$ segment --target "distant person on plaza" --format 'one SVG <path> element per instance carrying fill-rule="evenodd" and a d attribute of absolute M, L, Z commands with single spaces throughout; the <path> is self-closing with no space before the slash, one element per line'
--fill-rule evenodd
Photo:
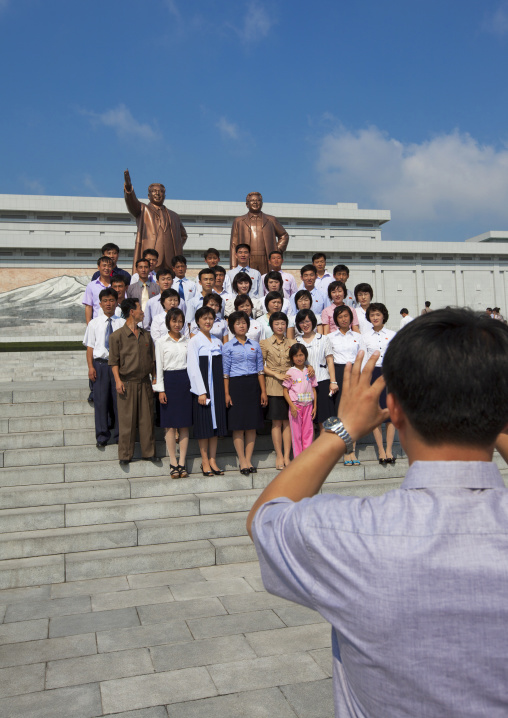
<path fill-rule="evenodd" d="M 505 319 L 504 318 L 500 312 L 500 307 L 494 307 L 493 310 L 492 318 L 496 319 L 505 323 L 506 323 Z"/>
<path fill-rule="evenodd" d="M 260 272 L 256 269 L 250 267 L 250 246 L 247 244 L 238 244 L 234 250 L 234 263 L 233 268 L 229 270 L 227 274 L 234 290 L 234 286 L 233 284 L 235 276 L 239 273 L 245 273 L 250 277 L 252 284 L 250 294 L 257 298 L 263 296 L 263 289 Z"/>
<path fill-rule="evenodd" d="M 335 313 L 335 309 L 340 306 L 348 306 L 345 301 L 348 295 L 348 291 L 345 284 L 341 281 L 334 281 L 328 285 L 328 297 L 331 302 L 321 313 L 321 319 L 323 326 L 323 334 L 325 335 L 337 331 L 338 328 L 334 320 Z M 350 306 L 352 319 L 350 328 L 354 332 L 360 332 L 359 326 L 359 322 L 356 310 Z"/>
<path fill-rule="evenodd" d="M 111 278 L 122 276 L 126 281 L 126 287 L 131 282 L 131 274 L 117 266 L 117 262 L 119 257 L 120 251 L 118 245 L 109 242 L 102 246 L 101 251 L 102 256 L 109 256 L 112 262 Z M 92 276 L 92 281 L 96 280 L 99 276 L 99 271 L 96 271 Z"/>
<path fill-rule="evenodd" d="M 158 262 L 159 253 L 153 249 L 148 249 L 142 252 L 142 259 L 146 259 L 149 263 L 150 270 L 148 274 L 148 279 L 155 283 L 157 274 L 156 269 Z M 132 275 L 131 282 L 132 283 L 139 281 L 139 275 L 137 272 Z"/>
<path fill-rule="evenodd" d="M 294 276 L 290 273 L 282 270 L 283 256 L 282 252 L 279 250 L 274 250 L 269 254 L 268 263 L 268 268 L 269 272 L 274 271 L 278 272 L 281 274 L 283 282 L 283 291 L 285 299 L 290 299 L 291 296 L 297 292 L 297 285 Z M 265 287 L 265 294 L 269 291 L 264 283 L 267 273 L 264 273 L 261 278 L 262 282 Z"/>
<path fill-rule="evenodd" d="M 297 342 L 289 348 L 289 358 L 291 365 L 282 384 L 284 398 L 289 406 L 288 416 L 291 434 L 293 454 L 294 459 L 312 443 L 314 434 L 313 422 L 317 412 L 317 380 L 315 374 L 310 378 L 306 364 L 308 353 L 306 346 Z"/>
<path fill-rule="evenodd" d="M 326 269 L 327 258 L 325 253 L 321 252 L 313 253 L 311 260 L 312 264 L 316 269 L 316 275 L 315 286 L 325 298 L 329 295 L 327 291 L 329 284 L 334 281 L 334 277 Z M 305 288 L 303 282 L 300 285 L 299 289 Z"/>
<path fill-rule="evenodd" d="M 109 287 L 102 290 L 99 295 L 101 314 L 88 323 L 83 342 L 87 348 L 86 353 L 88 368 L 88 377 L 94 386 L 94 413 L 96 444 L 97 448 L 106 446 L 110 439 L 113 444 L 118 442 L 117 393 L 112 369 L 108 366 L 109 354 L 109 344 L 112 333 L 124 325 L 125 320 L 115 315 L 118 296 L 113 288 Z"/>
<path fill-rule="evenodd" d="M 153 296 L 148 300 L 144 310 L 144 314 L 143 327 L 149 330 L 152 322 L 155 316 L 163 311 L 160 301 L 160 295 L 166 290 L 172 288 L 174 277 L 174 271 L 170 268 L 160 268 L 156 274 L 156 282 L 159 287 L 160 293 Z M 185 312 L 186 306 L 184 301 L 180 302 L 180 308 Z"/>
<path fill-rule="evenodd" d="M 349 268 L 344 264 L 339 264 L 334 267 L 333 272 L 333 276 L 335 281 L 342 281 L 346 287 L 350 276 Z M 348 289 L 347 294 L 344 300 L 344 303 L 352 308 L 356 309 L 357 305 L 354 295 L 350 289 Z"/>
<path fill-rule="evenodd" d="M 85 290 L 82 302 L 85 308 L 85 319 L 87 324 L 94 318 L 98 316 L 100 307 L 99 296 L 100 292 L 104 289 L 111 286 L 111 274 L 112 260 L 106 256 L 102 256 L 97 261 L 97 265 L 99 269 L 99 277 L 88 284 Z"/>
<path fill-rule="evenodd" d="M 175 289 L 171 288 L 163 291 L 157 298 L 161 307 L 161 312 L 157 311 L 151 323 L 150 332 L 152 339 L 156 344 L 157 339 L 166 335 L 168 330 L 166 323 L 166 316 L 168 311 L 174 308 L 180 308 L 183 312 L 182 305 L 182 301 L 178 293 Z M 189 336 L 189 329 L 186 323 L 181 331 L 182 336 Z"/>
<path fill-rule="evenodd" d="M 380 352 L 372 372 L 372 383 L 381 376 L 384 356 L 390 342 L 395 337 L 395 332 L 386 328 L 385 325 L 389 317 L 388 311 L 385 305 L 381 303 L 371 303 L 366 313 L 367 320 L 371 322 L 373 329 L 362 336 L 365 346 L 364 364 L 376 352 Z M 378 458 L 380 465 L 395 464 L 396 460 L 392 451 L 395 434 L 395 426 L 388 418 L 386 422 L 386 450 L 383 445 L 383 439 L 381 426 L 376 427 L 373 431 L 374 438 L 378 449 Z M 386 391 L 382 391 L 379 401 L 382 410 L 386 408 Z"/>
<path fill-rule="evenodd" d="M 382 377 L 371 386 L 371 374 L 378 355 L 374 353 L 360 374 L 361 355 L 347 371 L 338 417 L 330 420 L 326 432 L 264 490 L 250 511 L 247 528 L 256 545 L 264 586 L 269 592 L 319 612 L 332 626 L 332 655 L 335 716 L 393 718 L 506 718 L 508 655 L 504 647 L 508 617 L 506 590 L 508 582 L 508 492 L 492 456 L 495 445 L 508 461 L 506 428 L 508 424 L 508 328 L 464 309 L 435 310 L 431 316 L 420 317 L 395 336 L 386 353 Z M 319 493 L 324 482 L 348 447 L 387 419 L 389 414 L 396 426 L 410 465 L 401 487 L 372 498 Z M 380 410 L 379 397 L 386 384 L 388 409 Z"/>
<path fill-rule="evenodd" d="M 109 365 L 112 369 L 116 384 L 119 427 L 118 454 L 120 464 L 124 465 L 130 462 L 134 454 L 136 430 L 138 426 L 142 457 L 146 460 L 155 460 L 154 413 L 152 382 L 155 383 L 156 370 L 155 363 L 155 348 L 149 333 L 138 325 L 142 322 L 144 316 L 139 299 L 133 297 L 125 299 L 121 306 L 123 315 L 126 320 L 124 325 L 110 335 Z"/>
<path fill-rule="evenodd" d="M 219 250 L 212 247 L 206 250 L 203 254 L 204 259 L 208 267 L 217 270 L 219 266 L 220 260 L 220 255 Z M 231 282 L 229 277 L 227 275 L 226 269 L 222 268 L 225 276 L 223 280 L 221 289 L 228 293 L 232 293 Z"/>
<path fill-rule="evenodd" d="M 400 325 L 400 330 L 410 322 L 413 321 L 413 317 L 410 316 L 407 308 L 402 308 L 400 311 L 401 318 Z"/>
<path fill-rule="evenodd" d="M 360 333 L 364 334 L 372 329 L 372 325 L 366 318 L 366 312 L 373 299 L 373 289 L 371 285 L 367 283 L 359 283 L 354 290 L 354 295 L 356 302 L 356 309 L 355 309 L 358 319 Z"/>
<path fill-rule="evenodd" d="M 304 290 L 310 292 L 312 299 L 312 306 L 310 307 L 316 316 L 321 316 L 321 313 L 328 303 L 327 299 L 315 285 L 317 276 L 317 271 L 313 264 L 308 264 L 301 267 L 300 274 L 302 281 L 302 288 L 300 291 Z M 296 315 L 297 311 L 295 300 L 296 295 L 293 295 L 290 300 L 293 314 Z"/>
<path fill-rule="evenodd" d="M 240 466 L 240 473 L 247 476 L 258 471 L 252 464 L 252 457 L 255 445 L 256 431 L 263 429 L 264 423 L 262 408 L 266 406 L 268 402 L 265 383 L 263 357 L 260 345 L 247 337 L 250 321 L 246 313 L 238 311 L 232 313 L 228 318 L 229 329 L 234 337 L 223 346 L 223 367 L 228 429 L 233 434 L 233 442 Z"/>
<path fill-rule="evenodd" d="M 424 315 L 429 313 L 432 311 L 434 311 L 430 308 L 431 306 L 431 302 L 427 300 L 426 302 L 425 300 L 425 305 L 424 307 L 421 311 L 421 315 Z"/>
<path fill-rule="evenodd" d="M 487 315 L 492 318 L 493 310 L 492 308 L 488 307 L 487 306 L 486 310 L 485 310 Z"/>
<path fill-rule="evenodd" d="M 181 255 L 177 255 L 171 260 L 171 265 L 175 273 L 174 286 L 175 290 L 178 291 L 180 298 L 184 300 L 186 304 L 196 295 L 197 291 L 195 282 L 186 277 L 187 263 L 185 256 Z"/>
<path fill-rule="evenodd" d="M 152 282 L 148 277 L 149 273 L 149 261 L 146 259 L 141 259 L 136 262 L 136 268 L 139 275 L 139 281 L 130 284 L 127 290 L 127 298 L 135 298 L 139 300 L 143 313 L 150 298 L 160 294 L 160 287 L 156 282 Z"/>
<path fill-rule="evenodd" d="M 170 459 L 170 476 L 175 479 L 187 477 L 186 461 L 189 439 L 189 429 L 192 425 L 192 398 L 190 382 L 187 370 L 187 356 L 189 337 L 181 334 L 185 321 L 184 313 L 178 308 L 172 308 L 165 314 L 166 334 L 157 340 L 155 344 L 156 370 L 157 383 L 153 386 L 154 392 L 159 392 L 160 412 L 160 426 L 164 428 L 166 445 Z M 179 455 L 178 460 L 176 455 L 177 429 L 179 436 Z"/>
<path fill-rule="evenodd" d="M 228 324 L 226 320 L 222 318 L 221 310 L 222 308 L 222 298 L 214 292 L 210 292 L 203 297 L 202 306 L 206 306 L 212 309 L 215 314 L 214 324 L 210 330 L 210 335 L 217 338 L 224 344 L 229 341 L 229 333 Z M 194 318 L 190 325 L 190 334 L 191 338 L 199 332 L 198 326 Z"/>

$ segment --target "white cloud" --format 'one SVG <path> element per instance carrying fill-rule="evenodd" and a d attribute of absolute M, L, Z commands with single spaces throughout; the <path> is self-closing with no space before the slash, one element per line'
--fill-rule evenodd
<path fill-rule="evenodd" d="M 247 43 L 252 43 L 264 39 L 269 33 L 276 21 L 271 17 L 263 6 L 253 0 L 248 4 L 243 23 L 241 27 L 231 26 L 243 41 Z"/>
<path fill-rule="evenodd" d="M 43 184 L 40 180 L 36 179 L 31 179 L 24 177 L 22 180 L 27 189 L 33 194 L 41 195 L 45 195 L 45 188 Z"/>
<path fill-rule="evenodd" d="M 468 134 L 457 131 L 441 135 L 420 143 L 405 143 L 390 137 L 375 127 L 351 132 L 341 128 L 325 136 L 320 143 L 317 171 L 328 198 L 332 201 L 356 201 L 367 207 L 392 210 L 392 220 L 427 223 L 486 222 L 485 231 L 497 221 L 508 222 L 508 148 L 481 144 Z"/>
<path fill-rule="evenodd" d="M 123 103 L 114 108 L 102 113 L 98 113 L 81 109 L 81 113 L 89 117 L 92 124 L 97 125 L 101 125 L 112 128 L 121 139 L 133 138 L 146 141 L 153 141 L 161 138 L 160 132 L 149 124 L 139 122 L 135 119 L 130 111 Z"/>
<path fill-rule="evenodd" d="M 176 2 L 176 0 L 165 0 L 165 3 L 170 13 L 175 19 L 180 20 L 181 20 L 181 15 L 180 11 Z"/>
<path fill-rule="evenodd" d="M 98 196 L 102 196 L 102 194 L 97 187 L 92 178 L 89 174 L 86 174 L 83 179 L 83 184 L 85 188 L 91 191 L 93 195 Z"/>
<path fill-rule="evenodd" d="M 485 31 L 500 37 L 504 36 L 508 34 L 508 1 L 503 0 L 494 12 L 485 17 L 483 24 L 483 28 Z"/>
<path fill-rule="evenodd" d="M 215 127 L 216 126 L 219 130 L 221 134 L 224 139 L 235 140 L 240 139 L 240 133 L 239 129 L 237 125 L 228 121 L 223 115 L 216 123 Z"/>

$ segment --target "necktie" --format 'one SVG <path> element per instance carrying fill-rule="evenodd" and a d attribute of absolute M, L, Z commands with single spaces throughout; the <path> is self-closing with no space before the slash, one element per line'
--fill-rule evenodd
<path fill-rule="evenodd" d="M 108 351 L 109 353 L 109 338 L 113 330 L 112 329 L 112 318 L 108 318 L 107 321 L 107 325 L 105 335 L 105 347 Z"/>
<path fill-rule="evenodd" d="M 143 288 L 141 296 L 141 307 L 144 312 L 144 310 L 149 298 L 148 288 L 146 283 L 143 283 Z"/>
<path fill-rule="evenodd" d="M 185 300 L 185 293 L 183 287 L 183 279 L 180 279 L 179 282 L 179 288 L 178 292 L 181 299 Z"/>

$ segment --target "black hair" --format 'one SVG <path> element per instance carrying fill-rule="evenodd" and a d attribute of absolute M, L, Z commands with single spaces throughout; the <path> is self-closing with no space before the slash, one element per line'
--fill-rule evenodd
<path fill-rule="evenodd" d="M 346 299 L 347 295 L 347 288 L 343 281 L 335 280 L 329 284 L 327 290 L 329 299 L 332 299 L 331 292 L 339 288 L 343 289 L 344 295 L 344 300 Z"/>
<path fill-rule="evenodd" d="M 275 254 L 279 254 L 282 258 L 283 256 L 283 255 L 282 251 L 278 250 L 273 250 L 269 253 L 268 257 L 270 258 L 270 257 Z"/>
<path fill-rule="evenodd" d="M 159 252 L 157 250 L 150 248 L 146 249 L 142 252 L 142 258 L 146 258 L 147 255 L 151 255 L 155 256 L 158 260 L 159 256 Z"/>
<path fill-rule="evenodd" d="M 313 264 L 315 260 L 320 258 L 324 258 L 325 262 L 327 261 L 327 257 L 325 253 L 321 252 L 316 252 L 318 253 L 313 254 L 311 260 Z"/>
<path fill-rule="evenodd" d="M 295 295 L 294 294 L 295 302 L 295 306 L 298 310 L 298 300 L 302 298 L 303 297 L 307 297 L 311 304 L 311 308 L 312 306 L 312 297 L 311 293 L 307 290 L 301 290 L 297 291 Z"/>
<path fill-rule="evenodd" d="M 204 295 L 203 300 L 203 305 L 201 306 L 208 306 L 209 301 L 212 299 L 219 305 L 219 311 L 220 311 L 222 307 L 223 301 L 221 296 L 214 292 L 211 292 Z"/>
<path fill-rule="evenodd" d="M 209 247 L 203 254 L 203 258 L 206 260 L 207 257 L 211 255 L 215 255 L 216 256 L 220 259 L 220 254 L 218 250 L 212 247 Z"/>
<path fill-rule="evenodd" d="M 294 367 L 293 357 L 300 352 L 304 354 L 306 361 L 308 358 L 308 352 L 307 347 L 303 344 L 297 342 L 289 347 L 289 359 Z"/>
<path fill-rule="evenodd" d="M 173 279 L 175 278 L 175 274 L 172 268 L 165 267 L 161 267 L 157 272 L 156 275 L 157 281 L 161 276 L 165 276 L 170 275 Z"/>
<path fill-rule="evenodd" d="M 213 268 L 215 269 L 215 273 L 223 273 L 225 276 L 227 273 L 227 271 L 223 266 L 217 265 Z"/>
<path fill-rule="evenodd" d="M 344 264 L 339 264 L 334 267 L 333 272 L 334 276 L 337 272 L 341 272 L 345 271 L 349 278 L 349 268 Z"/>
<path fill-rule="evenodd" d="M 287 315 L 283 312 L 274 312 L 269 318 L 269 325 L 273 332 L 273 322 L 279 320 L 284 320 L 286 323 L 286 328 L 288 327 L 289 323 L 289 321 Z"/>
<path fill-rule="evenodd" d="M 448 443 L 466 446 L 490 446 L 508 422 L 508 327 L 500 322 L 493 322 L 484 314 L 465 309 L 447 308 L 434 311 L 416 318 L 391 340 L 384 357 L 383 370 L 388 392 L 393 393 L 404 411 L 411 425 L 427 444 L 434 445 Z"/>
<path fill-rule="evenodd" d="M 235 255 L 239 249 L 244 248 L 248 249 L 249 253 L 251 252 L 251 248 L 249 244 L 245 243 L 241 243 L 235 246 Z"/>
<path fill-rule="evenodd" d="M 175 289 L 171 288 L 169 288 L 165 290 L 160 294 L 160 298 L 159 300 L 162 307 L 164 308 L 164 303 L 167 298 L 173 297 L 177 297 L 180 302 L 180 297 L 178 293 Z"/>
<path fill-rule="evenodd" d="M 366 292 L 370 294 L 371 302 L 373 298 L 373 290 L 371 285 L 367 283 L 361 283 L 357 285 L 356 285 L 354 289 L 354 295 L 357 302 L 358 300 L 358 293 L 362 292 Z"/>
<path fill-rule="evenodd" d="M 234 334 L 234 323 L 240 319 L 245 319 L 247 323 L 247 328 L 250 329 L 250 319 L 246 312 L 242 311 L 235 311 L 229 315 L 228 320 L 228 326 L 231 333 Z"/>
<path fill-rule="evenodd" d="M 351 308 L 347 305 L 343 304 L 336 307 L 333 313 L 333 320 L 336 326 L 338 326 L 338 316 L 342 313 L 347 311 L 349 315 L 350 319 L 350 326 L 353 321 L 353 314 Z"/>
<path fill-rule="evenodd" d="M 232 287 L 234 292 L 238 294 L 238 281 L 242 282 L 249 281 L 249 292 L 252 287 L 252 279 L 247 273 L 243 272 L 238 272 L 235 276 L 232 282 Z"/>
<path fill-rule="evenodd" d="M 112 264 L 112 259 L 109 257 L 104 255 L 100 257 L 99 257 L 97 261 L 97 266 L 99 267 L 101 262 L 103 262 L 104 261 Z"/>
<path fill-rule="evenodd" d="M 107 242 L 109 243 L 104 244 L 101 249 L 102 255 L 105 255 L 106 250 L 107 251 L 111 251 L 113 250 L 119 253 L 120 253 L 120 249 L 119 249 L 118 245 L 115 244 L 111 242 Z"/>
<path fill-rule="evenodd" d="M 386 306 L 382 303 L 371 303 L 366 311 L 366 317 L 367 321 L 370 321 L 370 313 L 373 311 L 378 311 L 382 313 L 383 317 L 383 324 L 386 324 L 389 318 L 389 314 Z"/>
<path fill-rule="evenodd" d="M 182 263 L 186 265 L 187 265 L 187 261 L 184 255 L 175 255 L 171 260 L 171 266 L 174 267 L 178 263 Z"/>
<path fill-rule="evenodd" d="M 300 327 L 300 323 L 304 321 L 307 318 L 309 318 L 312 324 L 312 328 L 315 329 L 317 325 L 317 319 L 314 313 L 311 309 L 302 309 L 304 310 L 299 310 L 295 318 L 295 326 L 301 331 Z"/>
<path fill-rule="evenodd" d="M 426 307 L 430 307 L 431 303 L 431 302 L 427 300 L 426 302 L 425 300 L 425 305 Z"/>
<path fill-rule="evenodd" d="M 317 275 L 317 271 L 315 266 L 312 264 L 305 264 L 300 270 L 300 275 L 303 276 L 303 274 L 310 271 Z"/>
<path fill-rule="evenodd" d="M 178 316 L 181 316 L 185 325 L 185 317 L 183 311 L 179 308 L 171 308 L 166 314 L 165 319 L 165 323 L 169 332 L 170 329 L 170 321 Z"/>
<path fill-rule="evenodd" d="M 270 291 L 272 292 L 268 292 L 264 299 L 265 308 L 268 312 L 268 306 L 269 302 L 275 299 L 279 299 L 283 304 L 283 298 L 281 293 L 276 291 Z"/>
<path fill-rule="evenodd" d="M 247 302 L 249 302 L 251 307 L 251 312 L 253 308 L 253 302 L 249 295 L 247 294 L 239 294 L 235 297 L 234 304 L 235 310 L 238 310 L 238 307 L 243 304 Z"/>
<path fill-rule="evenodd" d="M 139 264 L 143 262 L 148 264 L 149 266 L 149 260 L 145 258 L 141 258 L 136 261 L 135 266 L 137 268 Z"/>
<path fill-rule="evenodd" d="M 115 291 L 112 287 L 108 287 L 104 289 L 99 293 L 99 301 L 104 297 L 112 296 L 117 302 L 118 300 L 118 294 L 116 290 Z"/>
<path fill-rule="evenodd" d="M 216 314 L 215 313 L 210 307 L 206 306 L 201 306 L 203 307 L 198 308 L 195 314 L 195 316 L 194 320 L 199 329 L 199 324 L 198 322 L 200 318 L 207 315 L 211 315 L 215 321 Z"/>
<path fill-rule="evenodd" d="M 200 270 L 199 274 L 198 275 L 198 279 L 201 280 L 202 276 L 205 275 L 209 274 L 213 274 L 213 275 L 215 279 L 215 268 L 206 267 L 206 268 Z"/>
<path fill-rule="evenodd" d="M 278 271 L 272 270 L 274 271 L 270 271 L 265 275 L 264 280 L 264 285 L 267 290 L 268 288 L 268 280 L 274 280 L 279 281 L 280 285 L 280 290 L 282 290 L 283 284 L 283 279 L 281 273 Z"/>
<path fill-rule="evenodd" d="M 400 315 L 407 314 L 409 314 L 408 309 L 404 307 L 400 311 Z"/>
<path fill-rule="evenodd" d="M 123 318 L 127 320 L 129 318 L 131 310 L 136 310 L 136 305 L 140 305 L 140 301 L 135 298 L 129 297 L 122 301 L 120 306 Z"/>
<path fill-rule="evenodd" d="M 121 274 L 113 274 L 111 278 L 111 283 L 118 282 L 123 282 L 126 287 L 130 285 L 129 284 L 128 278 Z"/>

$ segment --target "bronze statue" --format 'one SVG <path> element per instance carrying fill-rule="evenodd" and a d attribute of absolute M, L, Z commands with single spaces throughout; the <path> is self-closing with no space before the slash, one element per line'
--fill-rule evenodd
<path fill-rule="evenodd" d="M 137 198 L 132 185 L 129 172 L 127 169 L 124 173 L 125 180 L 124 189 L 124 196 L 127 208 L 130 214 L 136 219 L 137 229 L 133 263 L 133 274 L 136 270 L 135 265 L 136 261 L 141 258 L 144 250 L 149 249 L 155 249 L 159 254 L 156 269 L 163 267 L 170 267 L 172 257 L 183 254 L 183 246 L 187 238 L 187 233 L 177 213 L 164 207 L 165 193 L 165 186 L 156 182 L 148 187 L 148 197 L 150 201 L 148 205 L 140 202 Z"/>
<path fill-rule="evenodd" d="M 283 226 L 279 223 L 275 217 L 265 214 L 261 211 L 263 203 L 262 195 L 258 192 L 250 192 L 246 198 L 246 204 L 249 210 L 247 214 L 234 219 L 232 227 L 230 245 L 230 265 L 232 269 L 237 266 L 235 251 L 236 245 L 244 243 L 250 245 L 251 251 L 250 266 L 263 274 L 269 272 L 268 259 L 270 252 L 277 249 L 284 252 L 288 245 L 289 237 Z"/>

